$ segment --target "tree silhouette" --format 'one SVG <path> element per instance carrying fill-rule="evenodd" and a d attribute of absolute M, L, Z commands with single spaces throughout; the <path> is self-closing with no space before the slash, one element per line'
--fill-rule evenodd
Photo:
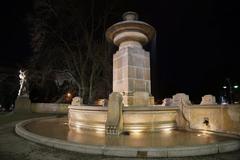
<path fill-rule="evenodd" d="M 95 2 L 94 0 L 84 4 L 82 1 L 74 0 L 70 1 L 48 0 L 39 0 L 34 2 L 34 14 L 29 19 L 31 26 L 32 47 L 34 52 L 34 54 L 28 67 L 30 83 L 38 85 L 43 85 L 45 80 L 50 78 L 58 81 L 57 76 L 59 74 L 64 74 L 66 79 L 77 87 L 77 94 L 83 98 L 84 102 L 91 103 L 97 97 L 106 97 L 111 91 L 112 83 L 112 55 L 105 39 L 105 33 L 108 17 L 109 17 L 113 7 L 106 3 L 106 5 L 101 5 L 102 9 L 96 8 L 97 3 L 105 3 L 103 2 Z"/>

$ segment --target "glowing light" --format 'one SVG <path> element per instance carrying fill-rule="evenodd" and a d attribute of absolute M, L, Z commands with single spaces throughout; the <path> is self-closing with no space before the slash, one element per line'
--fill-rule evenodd
<path fill-rule="evenodd" d="M 226 87 L 228 86 L 223 86 L 224 89 L 228 88 Z"/>
<path fill-rule="evenodd" d="M 105 133 L 105 129 L 101 128 L 96 128 L 96 131 L 94 131 L 98 134 L 101 134 Z"/>
<path fill-rule="evenodd" d="M 238 85 L 234 85 L 234 87 L 236 90 L 239 86 Z"/>
<path fill-rule="evenodd" d="M 171 131 L 173 129 L 171 128 L 164 128 L 163 131 Z"/>
<path fill-rule="evenodd" d="M 139 136 L 141 136 L 143 131 L 139 129 L 135 129 L 137 130 L 132 130 L 130 131 L 130 135 Z"/>
<path fill-rule="evenodd" d="M 205 130 L 201 132 L 203 133 L 200 135 L 207 136 L 211 133 L 210 132 Z"/>
<path fill-rule="evenodd" d="M 71 93 L 68 92 L 67 95 L 67 97 L 71 97 Z"/>
<path fill-rule="evenodd" d="M 201 136 L 201 134 L 197 134 L 197 136 Z"/>
<path fill-rule="evenodd" d="M 143 131 L 141 130 L 139 130 L 135 129 L 137 130 L 133 130 L 130 132 L 135 133 L 139 133 Z"/>
<path fill-rule="evenodd" d="M 162 129 L 163 132 L 168 134 L 172 133 L 172 128 L 166 128 Z"/>

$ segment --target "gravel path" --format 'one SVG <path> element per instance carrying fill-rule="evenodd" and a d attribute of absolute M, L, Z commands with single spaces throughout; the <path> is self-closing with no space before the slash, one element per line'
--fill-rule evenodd
<path fill-rule="evenodd" d="M 57 149 L 52 148 L 31 142 L 24 139 L 15 134 L 14 127 L 17 122 L 18 121 L 14 121 L 14 117 L 6 117 L 11 120 L 7 123 L 1 124 L 1 120 L 6 118 L 4 118 L 0 114 L 0 160 L 43 160 L 41 159 L 48 160 L 89 160 L 87 159 L 96 160 L 133 160 L 142 160 L 147 158 L 124 158 L 112 157 L 97 155 L 92 155 L 73 152 Z M 240 160 L 240 151 L 236 151 L 234 152 L 226 153 L 207 156 L 192 157 L 176 158 L 158 158 L 164 160 Z M 21 119 L 27 119 L 30 117 L 37 117 L 38 115 L 33 116 L 22 116 Z M 15 116 L 13 114 L 8 116 Z M 154 159 L 152 158 L 148 158 L 149 159 Z M 17 120 L 19 121 L 19 117 Z"/>

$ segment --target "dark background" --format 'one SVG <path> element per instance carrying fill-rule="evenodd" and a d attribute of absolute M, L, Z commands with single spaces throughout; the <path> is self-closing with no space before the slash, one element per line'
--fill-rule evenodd
<path fill-rule="evenodd" d="M 160 98 L 169 97 L 178 92 L 183 92 L 190 95 L 190 99 L 198 104 L 204 94 L 213 94 L 218 96 L 225 80 L 228 76 L 233 83 L 239 83 L 240 78 L 238 53 L 239 55 L 239 43 L 240 31 L 239 18 L 240 14 L 239 5 L 233 1 L 178 1 L 134 0 L 118 0 L 116 12 L 116 19 L 112 19 L 110 23 L 121 21 L 121 13 L 131 10 L 139 13 L 139 18 L 155 27 L 157 31 L 157 37 L 156 42 L 152 41 L 146 48 L 151 51 L 151 59 L 152 93 L 156 98 Z M 0 38 L 1 42 L 0 53 L 0 67 L 6 69 L 18 69 L 27 64 L 32 53 L 30 45 L 30 32 L 26 17 L 33 12 L 32 1 L 20 1 L 15 0 L 11 1 L 6 1 L 1 3 L 1 25 Z M 156 43 L 156 49 L 152 47 Z M 108 2 L 113 4 L 113 1 Z"/>

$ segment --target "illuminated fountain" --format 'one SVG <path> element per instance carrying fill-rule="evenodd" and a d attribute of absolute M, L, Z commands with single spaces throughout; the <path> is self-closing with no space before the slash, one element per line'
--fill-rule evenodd
<path fill-rule="evenodd" d="M 86 153 L 133 157 L 175 157 L 212 154 L 226 152 L 236 150 L 240 148 L 240 144 L 237 139 L 208 133 L 214 133 L 219 132 L 237 137 L 240 135 L 240 127 L 238 118 L 240 111 L 232 108 L 228 110 L 216 104 L 211 104 L 215 99 L 209 95 L 203 98 L 206 100 L 200 105 L 196 106 L 192 105 L 187 95 L 181 93 L 174 95 L 172 99 L 167 99 L 168 104 L 171 100 L 170 106 L 154 105 L 154 99 L 151 95 L 150 62 L 149 53 L 143 49 L 143 45 L 147 44 L 155 35 L 155 29 L 147 23 L 138 20 L 138 15 L 134 12 L 126 12 L 123 16 L 123 21 L 112 25 L 106 32 L 106 36 L 109 41 L 120 47 L 113 57 L 113 91 L 109 96 L 109 102 L 107 107 L 88 106 L 81 104 L 81 99 L 77 97 L 73 99 L 72 103 L 69 107 L 68 118 L 43 118 L 24 121 L 16 125 L 16 133 L 32 141 L 58 148 Z"/>
<path fill-rule="evenodd" d="M 123 14 L 123 21 L 115 24 L 108 28 L 106 32 L 106 36 L 108 40 L 118 46 L 119 46 L 119 50 L 113 55 L 113 92 L 109 97 L 109 103 L 108 108 L 95 108 L 87 109 L 90 107 L 82 106 L 69 106 L 69 125 L 77 127 L 99 130 L 106 130 L 106 134 L 116 134 L 118 135 L 122 132 L 140 132 L 144 131 L 150 132 L 157 131 L 164 128 L 172 128 L 176 126 L 177 107 L 161 108 L 154 106 L 154 97 L 151 96 L 150 62 L 150 57 L 149 53 L 143 49 L 142 45 L 146 44 L 155 36 L 155 29 L 147 23 L 137 20 L 138 16 L 135 12 L 127 12 Z M 91 120 L 87 118 L 92 116 Z"/>

